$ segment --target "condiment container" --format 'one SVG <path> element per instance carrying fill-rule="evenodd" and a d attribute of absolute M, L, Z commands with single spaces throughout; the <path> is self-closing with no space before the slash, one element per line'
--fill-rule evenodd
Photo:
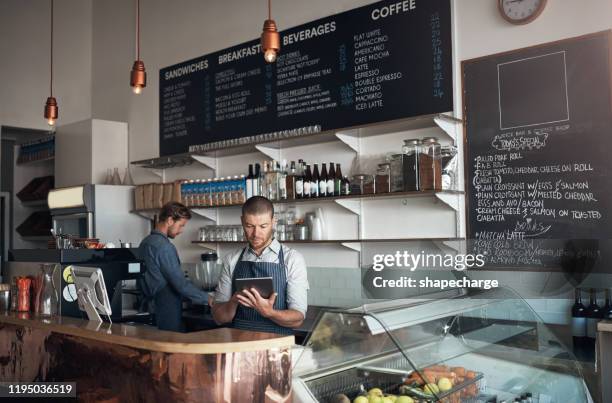
<path fill-rule="evenodd" d="M 419 180 L 420 190 L 433 190 L 438 191 L 442 190 L 441 173 L 441 147 L 436 137 L 428 137 L 423 139 L 420 149 L 419 158 Z"/>
<path fill-rule="evenodd" d="M 351 194 L 374 194 L 374 179 L 372 175 L 364 174 L 356 174 L 351 178 L 350 185 L 350 190 Z"/>

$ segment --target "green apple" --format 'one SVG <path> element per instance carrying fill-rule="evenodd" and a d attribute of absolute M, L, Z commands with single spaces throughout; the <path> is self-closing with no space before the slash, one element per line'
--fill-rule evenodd
<path fill-rule="evenodd" d="M 375 395 L 371 394 L 369 394 L 368 397 L 368 403 L 383 403 L 383 398 L 380 396 Z"/>
<path fill-rule="evenodd" d="M 437 394 L 441 391 L 435 383 L 428 383 L 430 384 L 425 385 L 423 389 L 424 392 L 430 394 Z"/>
<path fill-rule="evenodd" d="M 399 396 L 395 403 L 414 403 L 414 401 L 411 397 L 407 396 Z"/>
<path fill-rule="evenodd" d="M 399 396 L 393 395 L 387 395 L 386 397 L 390 399 L 391 399 L 392 402 L 396 402 L 396 401 L 398 397 Z"/>
<path fill-rule="evenodd" d="M 387 396 L 386 396 L 382 398 L 382 403 L 394 403 L 394 401 L 391 397 Z"/>
<path fill-rule="evenodd" d="M 383 391 L 379 388 L 373 388 L 368 391 L 368 395 L 373 395 L 381 397 L 383 396 Z"/>
<path fill-rule="evenodd" d="M 357 396 L 353 401 L 353 403 L 369 403 L 369 401 L 368 397 L 364 396 Z"/>
<path fill-rule="evenodd" d="M 444 392 L 449 390 L 452 389 L 453 385 L 450 379 L 446 378 L 443 377 L 438 380 L 438 386 L 440 391 Z"/>

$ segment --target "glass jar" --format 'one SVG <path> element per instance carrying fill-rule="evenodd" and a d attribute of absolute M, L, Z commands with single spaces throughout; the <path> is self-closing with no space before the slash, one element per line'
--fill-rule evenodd
<path fill-rule="evenodd" d="M 405 140 L 402 149 L 402 163 L 401 163 L 403 191 L 416 191 L 420 190 L 419 169 L 420 143 L 422 142 L 418 139 L 409 139 Z"/>
<path fill-rule="evenodd" d="M 442 183 L 442 190 L 457 190 L 458 188 L 457 180 L 458 168 L 458 152 L 456 146 L 451 145 L 441 147 Z"/>
<path fill-rule="evenodd" d="M 374 179 L 372 175 L 364 174 L 356 174 L 351 178 L 350 185 L 350 194 L 374 194 Z"/>
<path fill-rule="evenodd" d="M 391 172 L 390 163 L 383 163 L 378 165 L 378 167 L 375 178 L 375 193 L 388 193 L 392 190 L 390 189 L 391 181 Z"/>
<path fill-rule="evenodd" d="M 420 190 L 431 190 L 438 191 L 442 190 L 441 177 L 441 147 L 436 137 L 427 137 L 422 140 L 419 156 L 418 155 L 419 163 L 419 184 Z"/>

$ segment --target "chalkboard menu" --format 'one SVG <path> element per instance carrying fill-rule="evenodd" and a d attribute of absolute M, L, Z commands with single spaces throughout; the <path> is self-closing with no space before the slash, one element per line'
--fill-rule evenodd
<path fill-rule="evenodd" d="M 288 130 L 323 131 L 453 110 L 450 0 L 406 0 L 402 1 L 382 1 L 280 32 L 282 48 L 276 63 L 265 63 L 258 39 L 165 68 L 160 70 L 159 84 L 160 154 L 167 155 L 189 151 L 189 146 Z"/>
<path fill-rule="evenodd" d="M 558 263 L 575 240 L 594 240 L 596 246 L 600 240 L 610 239 L 612 234 L 612 120 L 610 31 L 590 35 L 462 62 L 465 110 L 468 237 L 473 240 L 476 251 L 488 255 L 488 264 L 502 266 L 539 266 Z"/>

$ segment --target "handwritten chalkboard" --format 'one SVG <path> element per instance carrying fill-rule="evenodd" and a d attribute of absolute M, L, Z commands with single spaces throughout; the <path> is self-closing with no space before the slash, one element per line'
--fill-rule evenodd
<path fill-rule="evenodd" d="M 357 126 L 372 123 L 449 111 L 453 109 L 450 0 L 383 1 L 318 20 L 281 32 L 282 48 L 277 63 L 265 64 L 258 39 L 161 69 L 159 79 L 160 155 L 187 152 L 191 146 L 288 130 L 300 129 L 305 133 Z"/>
<path fill-rule="evenodd" d="M 553 264 L 561 260 L 570 240 L 584 239 L 597 240 L 610 239 L 612 234 L 612 119 L 610 49 L 612 30 L 462 62 L 466 140 L 466 165 L 468 238 L 473 240 L 476 251 L 488 255 L 488 264 L 503 266 L 535 266 Z"/>

